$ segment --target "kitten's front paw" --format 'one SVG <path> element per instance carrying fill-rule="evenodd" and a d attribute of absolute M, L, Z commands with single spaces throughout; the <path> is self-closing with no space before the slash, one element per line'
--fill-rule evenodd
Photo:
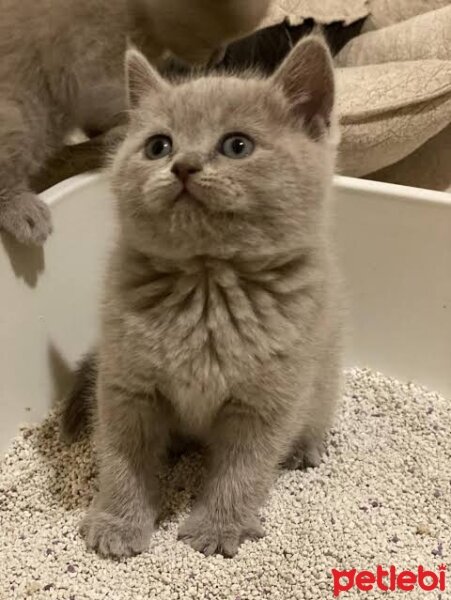
<path fill-rule="evenodd" d="M 45 241 L 52 231 L 51 215 L 48 206 L 33 193 L 23 193 L 0 207 L 0 228 L 6 230 L 11 234 L 20 242 L 29 245 L 42 245 Z"/>
<path fill-rule="evenodd" d="M 148 547 L 151 534 L 151 528 L 149 527 L 144 530 L 127 521 L 123 520 L 108 513 L 92 509 L 85 518 L 80 526 L 80 533 L 84 538 L 88 548 L 94 550 L 104 557 L 120 558 L 133 556 L 144 552 Z"/>
<path fill-rule="evenodd" d="M 249 519 L 245 524 L 238 524 L 232 523 L 228 524 L 216 522 L 202 511 L 196 511 L 186 520 L 179 530 L 178 539 L 183 541 L 197 551 L 201 552 L 206 556 L 210 556 L 217 553 L 229 558 L 235 556 L 241 543 L 246 539 L 255 540 L 264 537 L 264 532 L 258 518 Z"/>

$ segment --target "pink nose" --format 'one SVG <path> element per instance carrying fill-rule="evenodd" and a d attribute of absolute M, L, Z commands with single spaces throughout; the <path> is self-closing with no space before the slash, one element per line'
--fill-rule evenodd
<path fill-rule="evenodd" d="M 191 175 L 201 170 L 201 167 L 195 165 L 191 163 L 183 162 L 175 162 L 172 167 L 171 170 L 181 182 L 185 183 Z"/>

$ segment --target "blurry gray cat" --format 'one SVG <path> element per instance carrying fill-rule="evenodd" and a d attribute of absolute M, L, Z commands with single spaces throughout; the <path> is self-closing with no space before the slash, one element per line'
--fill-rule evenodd
<path fill-rule="evenodd" d="M 204 63 L 220 46 L 253 30 L 266 13 L 269 0 L 122 0 L 0 0 L 0 228 L 8 231 L 20 241 L 29 244 L 42 244 L 52 230 L 49 210 L 31 189 L 31 183 L 46 161 L 59 152 L 68 133 L 78 127 L 90 135 L 101 134 L 124 120 L 123 112 L 126 106 L 123 64 L 127 39 L 153 61 L 161 59 L 167 50 L 191 63 Z"/>
<path fill-rule="evenodd" d="M 272 78 L 207 76 L 173 85 L 163 80 L 139 52 L 128 53 L 128 81 L 131 110 L 129 132 L 111 167 L 121 233 L 107 269 L 98 356 L 97 395 L 94 430 L 99 463 L 99 492 L 81 528 L 88 546 L 105 556 L 127 556 L 147 549 L 158 512 L 158 472 L 162 458 L 176 436 L 196 437 L 207 446 L 209 463 L 205 484 L 190 515 L 179 531 L 179 537 L 199 552 L 234 556 L 243 540 L 263 536 L 258 514 L 281 463 L 294 467 L 317 465 L 341 387 L 341 305 L 328 231 L 328 202 L 335 160 L 336 143 L 333 123 L 334 81 L 330 52 L 322 41 L 314 37 L 299 43 Z M 86 390 L 96 373 L 92 359 L 86 362 L 77 390 L 70 396 L 62 419 L 66 435 L 73 437 L 86 410 Z"/>

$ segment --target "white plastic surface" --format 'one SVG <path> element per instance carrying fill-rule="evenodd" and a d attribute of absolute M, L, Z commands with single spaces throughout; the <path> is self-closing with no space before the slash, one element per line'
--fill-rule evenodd
<path fill-rule="evenodd" d="M 451 195 L 340 177 L 336 181 L 335 201 L 338 246 L 349 291 L 351 332 L 347 360 L 348 365 L 369 366 L 401 379 L 422 383 L 451 397 Z M 21 423 L 39 421 L 66 387 L 75 363 L 95 340 L 99 294 L 106 253 L 114 233 L 112 201 L 106 180 L 100 176 L 87 174 L 62 183 L 42 195 L 52 208 L 55 230 L 43 250 L 25 249 L 3 235 L 0 246 L 0 450 L 5 448 Z"/>
<path fill-rule="evenodd" d="M 349 295 L 351 333 L 347 357 L 348 365 L 368 366 L 404 381 L 412 380 L 442 393 L 451 399 L 451 195 L 432 191 L 347 178 L 338 178 L 336 188 L 337 241 Z"/>

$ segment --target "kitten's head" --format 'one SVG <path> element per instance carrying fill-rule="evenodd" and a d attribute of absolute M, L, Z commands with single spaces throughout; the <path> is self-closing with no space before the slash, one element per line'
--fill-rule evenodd
<path fill-rule="evenodd" d="M 127 66 L 130 112 L 130 126 L 127 138 L 115 157 L 112 170 L 114 191 L 117 197 L 123 233 L 127 241 L 143 252 L 169 258 L 186 258 L 197 255 L 228 257 L 235 255 L 259 256 L 296 249 L 315 240 L 322 225 L 323 200 L 330 186 L 334 167 L 335 151 L 331 130 L 334 96 L 334 79 L 329 51 L 323 42 L 315 38 L 308 38 L 297 45 L 272 78 L 221 76 L 209 76 L 189 80 L 175 85 L 163 80 L 142 55 L 133 50 L 128 53 Z"/>
<path fill-rule="evenodd" d="M 232 41 L 248 34 L 256 29 L 267 13 L 271 0 L 140 0 L 146 7 L 149 14 L 153 16 L 155 41 L 163 48 L 169 51 L 178 58 L 193 64 L 204 64 L 220 53 L 220 49 Z"/>

